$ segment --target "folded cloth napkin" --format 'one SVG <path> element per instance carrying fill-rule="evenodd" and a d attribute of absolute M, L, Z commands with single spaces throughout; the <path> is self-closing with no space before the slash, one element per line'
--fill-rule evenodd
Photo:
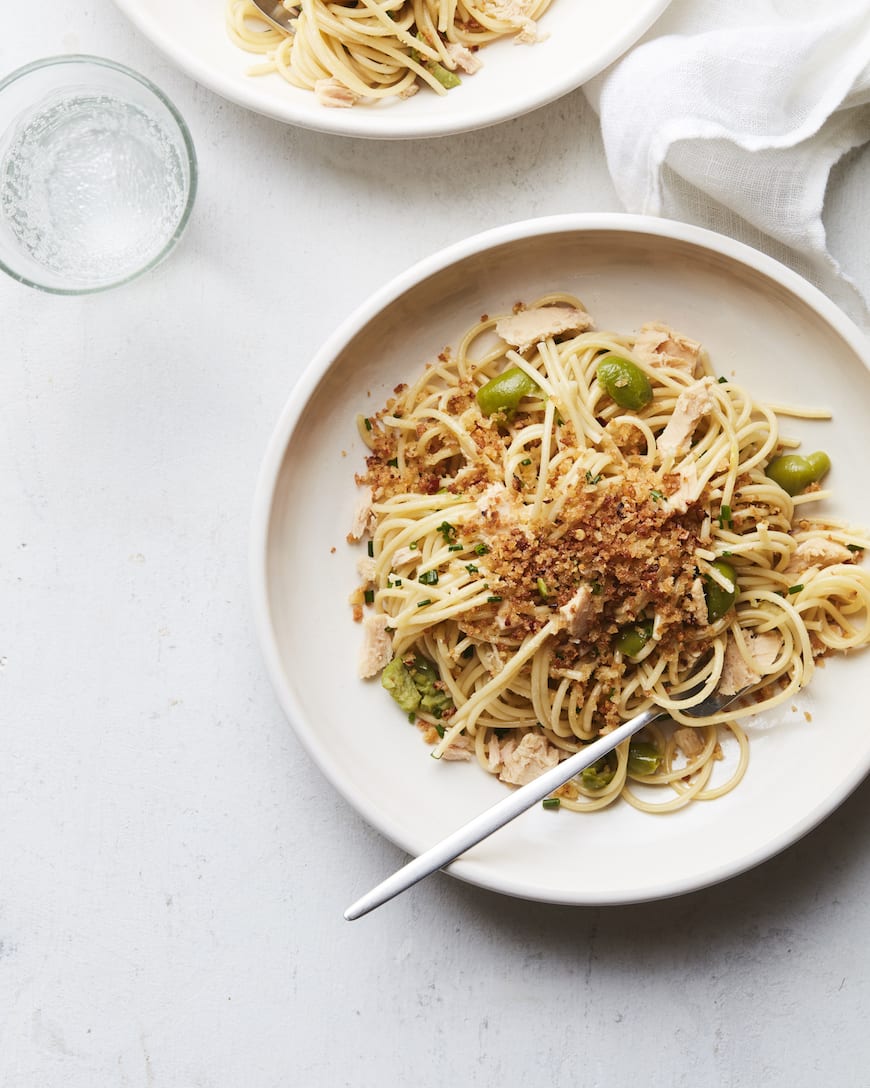
<path fill-rule="evenodd" d="M 831 169 L 846 153 L 870 140 L 870 0 L 733 0 L 675 0 L 653 29 L 634 49 L 586 87 L 587 97 L 599 113 L 608 165 L 617 191 L 627 210 L 695 222 L 746 241 L 788 263 L 840 301 L 863 324 L 870 325 L 870 310 L 829 251 L 822 214 Z"/>

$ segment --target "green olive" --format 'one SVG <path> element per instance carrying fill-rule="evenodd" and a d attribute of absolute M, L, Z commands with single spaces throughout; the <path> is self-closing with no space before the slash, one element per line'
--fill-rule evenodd
<path fill-rule="evenodd" d="M 632 741 L 629 746 L 628 765 L 628 772 L 633 775 L 640 776 L 646 776 L 654 774 L 658 769 L 661 762 L 661 755 L 654 744 L 642 741 Z"/>
<path fill-rule="evenodd" d="M 636 365 L 627 359 L 611 356 L 600 362 L 597 368 L 597 378 L 608 394 L 620 407 L 638 410 L 649 404 L 653 397 L 652 388 L 646 374 Z"/>
<path fill-rule="evenodd" d="M 593 791 L 604 789 L 613 779 L 615 772 L 609 765 L 607 759 L 601 759 L 585 769 L 580 773 L 580 780 L 583 787 Z"/>
<path fill-rule="evenodd" d="M 650 619 L 640 623 L 624 628 L 620 633 L 616 641 L 616 647 L 624 656 L 635 657 L 640 654 L 652 635 L 653 623 Z"/>
<path fill-rule="evenodd" d="M 486 416 L 501 412 L 508 416 L 515 412 L 522 398 L 540 392 L 540 387 L 526 372 L 517 367 L 512 367 L 491 379 L 477 391 L 476 398 L 481 411 Z"/>
<path fill-rule="evenodd" d="M 723 617 L 733 605 L 738 593 L 738 588 L 735 569 L 725 560 L 717 559 L 710 566 L 732 583 L 732 590 L 728 591 L 717 582 L 709 575 L 704 576 L 704 591 L 707 603 L 708 615 L 708 622 L 712 624 Z"/>
<path fill-rule="evenodd" d="M 786 455 L 775 458 L 767 467 L 766 474 L 785 491 L 792 496 L 796 495 L 805 490 L 810 484 L 820 481 L 831 468 L 830 457 L 823 450 L 808 455 Z"/>

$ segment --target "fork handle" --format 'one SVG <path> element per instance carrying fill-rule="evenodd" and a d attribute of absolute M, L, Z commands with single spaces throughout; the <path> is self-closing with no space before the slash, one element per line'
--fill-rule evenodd
<path fill-rule="evenodd" d="M 667 713 L 657 705 L 643 711 L 608 734 L 598 739 L 503 799 L 409 862 L 352 904 L 344 913 L 345 920 L 356 920 L 449 863 L 522 813 L 646 726 Z"/>

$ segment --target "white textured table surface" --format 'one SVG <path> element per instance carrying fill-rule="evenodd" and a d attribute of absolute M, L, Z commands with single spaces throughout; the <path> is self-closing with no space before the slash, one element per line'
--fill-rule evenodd
<path fill-rule="evenodd" d="M 190 124 L 201 161 L 201 188 L 188 234 L 168 264 L 125 289 L 83 299 L 56 298 L 0 281 L 3 380 L 0 402 L 0 1084 L 4 1088 L 258 1088 L 408 1085 L 864 1085 L 870 1061 L 870 789 L 862 788 L 818 831 L 763 867 L 719 887 L 668 902 L 622 909 L 564 909 L 504 899 L 439 875 L 361 923 L 343 922 L 342 907 L 404 859 L 334 794 L 297 744 L 272 695 L 254 639 L 248 605 L 247 540 L 252 491 L 262 452 L 283 400 L 331 326 L 387 278 L 443 244 L 504 221 L 563 211 L 618 210 L 593 113 L 580 92 L 526 119 L 481 133 L 432 143 L 380 145 L 294 131 L 221 102 L 167 64 L 106 0 L 54 0 L 49 26 L 28 25 L 10 4 L 0 10 L 0 72 L 53 52 L 83 51 L 111 56 L 149 75 L 171 95 Z M 870 286 L 867 234 L 870 157 L 865 151 L 839 170 L 827 217 L 834 249 L 865 288 Z"/>

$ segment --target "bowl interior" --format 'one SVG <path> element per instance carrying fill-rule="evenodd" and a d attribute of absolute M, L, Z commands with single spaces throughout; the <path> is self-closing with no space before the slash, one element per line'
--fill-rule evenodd
<path fill-rule="evenodd" d="M 326 774 L 367 819 L 408 851 L 418 852 L 504 795 L 504 787 L 473 765 L 435 762 L 415 729 L 375 682 L 355 678 L 360 629 L 352 622 L 347 597 L 357 584 L 355 565 L 362 549 L 346 543 L 364 449 L 356 434 L 355 416 L 379 408 L 397 383 L 409 379 L 480 317 L 558 289 L 581 297 L 600 327 L 631 332 L 650 319 L 666 322 L 706 345 L 717 371 L 746 385 L 759 399 L 831 407 L 834 422 L 787 421 L 783 429 L 830 453 L 834 466 L 829 480 L 837 495 L 827 512 L 870 526 L 870 511 L 861 471 L 870 398 L 870 379 L 859 336 L 822 296 L 764 257 L 754 266 L 710 245 L 715 236 L 687 229 L 692 237 L 668 236 L 669 227 L 578 227 L 549 222 L 549 227 L 487 244 L 394 290 L 317 359 L 285 410 L 264 475 L 261 552 L 254 557 L 264 603 L 263 638 L 276 687 L 301 739 Z M 487 887 L 535 898 L 578 903 L 633 901 L 695 888 L 739 871 L 773 853 L 807 830 L 844 798 L 870 768 L 870 734 L 852 708 L 860 704 L 866 659 L 831 659 L 799 700 L 750 721 L 751 761 L 746 780 L 729 796 L 665 816 L 642 815 L 624 804 L 589 815 L 533 810 L 466 855 L 451 871 Z"/>

